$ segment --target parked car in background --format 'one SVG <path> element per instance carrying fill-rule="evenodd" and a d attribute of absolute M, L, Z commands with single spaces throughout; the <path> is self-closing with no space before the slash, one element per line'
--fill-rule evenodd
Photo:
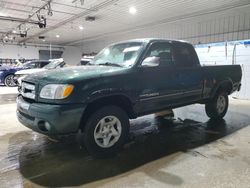
<path fill-rule="evenodd" d="M 21 70 L 16 72 L 14 76 L 14 80 L 15 84 L 17 84 L 19 87 L 21 84 L 22 79 L 26 77 L 28 75 L 33 74 L 31 73 L 36 73 L 52 69 L 61 68 L 65 66 L 66 66 L 66 64 L 62 58 L 58 59 L 54 59 L 48 60 L 48 64 L 45 66 L 41 68 L 36 68 L 25 70 Z"/>
<path fill-rule="evenodd" d="M 50 62 L 46 60 L 33 60 L 35 61 L 30 61 L 25 63 L 20 66 L 15 67 L 11 66 L 1 66 L 0 69 L 0 84 L 5 85 L 9 87 L 11 87 L 16 86 L 16 82 L 14 80 L 14 75 L 17 71 L 30 69 L 37 68 L 41 68 L 48 64 Z"/>
<path fill-rule="evenodd" d="M 94 59 L 94 56 L 84 56 L 81 60 L 79 64 L 76 65 L 80 66 L 83 65 L 87 65 L 89 63 Z"/>

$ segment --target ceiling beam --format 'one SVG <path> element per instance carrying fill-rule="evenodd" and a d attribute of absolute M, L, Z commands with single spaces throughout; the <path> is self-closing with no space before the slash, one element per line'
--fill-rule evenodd
<path fill-rule="evenodd" d="M 40 7 L 34 12 L 27 17 L 29 18 L 24 19 L 22 23 L 21 21 L 21 25 L 20 23 L 16 28 L 19 28 L 20 29 L 23 24 L 28 23 L 31 21 L 32 21 L 31 18 L 38 13 L 40 12 L 38 11 L 42 11 L 41 10 L 46 8 L 52 1 L 53 0 L 50 0 L 46 1 L 46 3 Z M 6 34 L 6 36 L 12 33 L 12 30 L 8 30 L 10 31 L 6 32 L 5 36 Z"/>
<path fill-rule="evenodd" d="M 30 5 L 28 5 L 20 3 L 14 2 L 4 1 L 0 1 L 1 3 L 8 4 L 12 5 L 21 6 L 25 8 L 28 7 L 32 9 L 38 9 L 41 7 Z M 4 9 L 7 9 L 15 11 L 30 13 L 31 12 L 26 10 L 20 9 L 16 9 L 8 7 L 4 7 Z M 53 12 L 64 14 L 73 15 L 77 15 L 74 13 L 68 12 L 57 10 L 53 8 Z M 52 4 L 56 4 L 54 3 L 52 2 Z"/>
<path fill-rule="evenodd" d="M 64 6 L 72 8 L 75 8 L 83 10 L 98 11 L 96 9 L 90 8 L 86 8 L 78 6 L 66 4 L 64 3 L 53 1 L 53 4 L 58 5 Z M 43 1 L 45 0 L 41 0 Z"/>
<path fill-rule="evenodd" d="M 10 21 L 14 22 L 25 23 L 34 24 L 38 24 L 39 22 L 38 21 L 30 20 L 27 21 L 26 19 L 17 18 L 17 17 L 4 16 L 0 16 L 0 20 Z"/>
<path fill-rule="evenodd" d="M 56 24 L 55 25 L 48 28 L 46 28 L 40 32 L 37 33 L 19 41 L 20 43 L 25 42 L 32 38 L 37 37 L 40 35 L 43 35 L 48 32 L 56 29 L 61 27 L 62 26 L 84 16 L 86 16 L 92 13 L 93 10 L 98 10 L 102 8 L 106 7 L 119 1 L 120 0 L 107 0 L 103 2 L 96 5 L 95 5 L 90 9 L 85 10 L 80 13 L 65 20 Z"/>

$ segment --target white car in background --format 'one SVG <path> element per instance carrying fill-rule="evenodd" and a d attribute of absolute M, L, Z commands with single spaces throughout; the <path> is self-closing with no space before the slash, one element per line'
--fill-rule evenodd
<path fill-rule="evenodd" d="M 29 69 L 23 70 L 18 71 L 15 73 L 14 80 L 17 84 L 18 86 L 18 90 L 21 85 L 22 80 L 27 76 L 31 74 L 40 72 L 52 69 L 61 68 L 67 66 L 63 59 L 62 58 L 58 59 L 54 59 L 48 60 L 51 62 L 42 68 Z"/>

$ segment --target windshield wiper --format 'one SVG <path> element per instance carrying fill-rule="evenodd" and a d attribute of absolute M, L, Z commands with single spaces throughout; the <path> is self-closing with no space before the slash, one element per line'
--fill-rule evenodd
<path fill-rule="evenodd" d="M 97 65 L 101 65 L 110 66 L 123 67 L 120 65 L 115 63 L 107 62 L 105 63 L 101 63 Z"/>

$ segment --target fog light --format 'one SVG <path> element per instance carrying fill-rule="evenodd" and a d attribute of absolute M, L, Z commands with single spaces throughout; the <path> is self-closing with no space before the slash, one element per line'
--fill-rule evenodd
<path fill-rule="evenodd" d="M 38 123 L 38 127 L 41 131 L 46 132 L 50 131 L 51 127 L 49 123 L 44 121 L 39 121 Z"/>
<path fill-rule="evenodd" d="M 50 131 L 51 127 L 49 123 L 47 122 L 45 122 L 45 129 L 46 127 L 47 131 Z"/>

